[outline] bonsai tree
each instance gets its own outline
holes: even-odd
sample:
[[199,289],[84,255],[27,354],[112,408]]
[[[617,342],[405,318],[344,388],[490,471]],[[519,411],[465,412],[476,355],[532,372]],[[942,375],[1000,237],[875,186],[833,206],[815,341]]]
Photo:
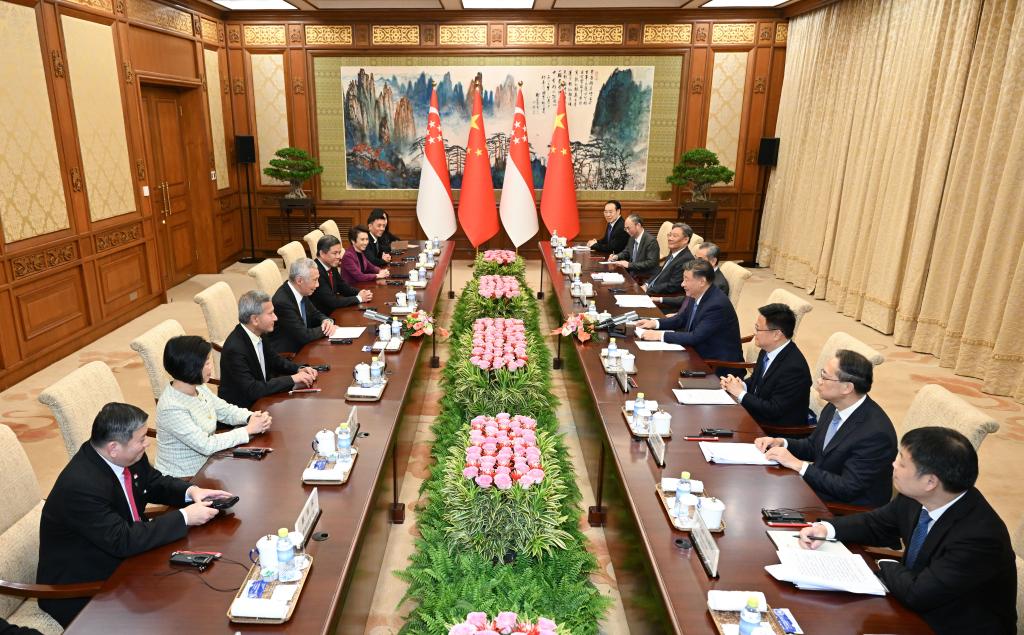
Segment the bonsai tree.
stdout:
[[697,148],[684,153],[674,167],[671,175],[665,179],[670,184],[691,188],[692,194],[691,201],[707,201],[709,188],[718,183],[730,183],[735,175],[734,171],[725,166],[721,165],[716,154],[704,148]]
[[280,148],[275,153],[275,157],[269,161],[270,166],[263,170],[263,174],[280,181],[290,182],[292,189],[284,198],[307,198],[301,186],[306,181],[313,177],[322,173],[324,169],[316,159],[303,150],[291,147]]

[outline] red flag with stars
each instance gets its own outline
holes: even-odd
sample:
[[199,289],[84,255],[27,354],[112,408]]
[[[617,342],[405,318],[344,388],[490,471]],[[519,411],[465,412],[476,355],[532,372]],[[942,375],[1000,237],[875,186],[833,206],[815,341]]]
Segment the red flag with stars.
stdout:
[[473,104],[469,136],[466,152],[461,191],[458,208],[458,219],[465,233],[474,247],[478,247],[499,232],[499,222],[492,179],[490,159],[487,149],[482,108],[481,89],[477,85],[473,91]]
[[547,163],[546,172],[541,198],[541,216],[550,233],[557,231],[560,236],[570,240],[579,235],[579,218],[574,181],[574,174],[569,136],[564,90],[560,90],[559,98]]

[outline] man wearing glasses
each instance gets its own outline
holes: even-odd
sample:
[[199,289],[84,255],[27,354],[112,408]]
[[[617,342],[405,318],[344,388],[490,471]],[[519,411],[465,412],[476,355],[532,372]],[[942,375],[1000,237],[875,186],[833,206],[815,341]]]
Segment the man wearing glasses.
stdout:
[[897,440],[893,424],[880,406],[868,396],[873,380],[873,367],[868,359],[856,352],[840,349],[821,371],[816,388],[822,399],[828,402],[819,417],[819,425],[807,439],[760,437],[754,443],[766,456],[783,466],[798,472],[823,500],[872,507],[877,507],[888,502],[892,495],[892,463],[897,454]]

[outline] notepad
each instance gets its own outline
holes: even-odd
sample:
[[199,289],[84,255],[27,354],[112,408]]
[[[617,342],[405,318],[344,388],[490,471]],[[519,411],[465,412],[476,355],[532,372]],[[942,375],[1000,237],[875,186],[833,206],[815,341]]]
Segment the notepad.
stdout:
[[623,308],[655,308],[655,305],[650,296],[639,294],[620,294],[615,296],[616,305]]
[[689,405],[737,405],[731,396],[723,389],[673,389],[673,393],[680,404]]
[[234,617],[253,618],[282,619],[286,616],[288,607],[288,602],[275,599],[259,599],[243,597],[233,599],[229,613]]
[[639,350],[646,351],[681,351],[685,350],[682,345],[669,343],[658,341],[637,341],[636,345]]
[[707,462],[711,463],[745,465],[777,465],[776,461],[766,459],[763,453],[751,443],[709,442],[700,442],[699,446]]
[[341,339],[355,339],[361,336],[365,330],[364,326],[356,327],[349,327],[335,326],[335,327],[331,334],[330,339],[334,340]]
[[591,278],[605,284],[623,284],[625,281],[624,275],[613,272],[599,272],[597,273],[592,273]]
[[884,596],[888,591],[860,555],[824,552],[819,550],[791,549],[776,551],[780,561],[780,565],[769,565],[764,568],[776,579],[793,583],[799,588],[804,589],[842,591],[851,593]]
[[[799,542],[799,532],[786,530],[767,530],[766,533],[776,546],[777,550],[796,549],[800,549]],[[816,551],[826,553],[851,554],[848,548],[840,542],[821,541]]]

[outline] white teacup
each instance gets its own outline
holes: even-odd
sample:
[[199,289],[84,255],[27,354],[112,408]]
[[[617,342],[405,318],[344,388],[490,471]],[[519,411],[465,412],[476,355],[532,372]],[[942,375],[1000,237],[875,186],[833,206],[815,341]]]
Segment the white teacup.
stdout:
[[264,578],[275,578],[278,565],[276,550],[278,537],[269,534],[262,537],[258,540],[255,548],[250,551],[250,560],[259,565],[261,572]]
[[725,507],[724,502],[716,498],[701,498],[699,512],[706,526],[711,530],[718,529],[721,525]]
[[635,356],[631,353],[625,353],[621,355],[621,363],[624,370],[629,373],[634,372],[635,368]]
[[332,430],[323,429],[316,433],[314,444],[314,448],[318,455],[323,456],[331,456],[337,453],[335,434]]
[[403,306],[403,307],[407,305],[407,296],[405,292],[398,292],[396,295],[396,302],[398,306]]

